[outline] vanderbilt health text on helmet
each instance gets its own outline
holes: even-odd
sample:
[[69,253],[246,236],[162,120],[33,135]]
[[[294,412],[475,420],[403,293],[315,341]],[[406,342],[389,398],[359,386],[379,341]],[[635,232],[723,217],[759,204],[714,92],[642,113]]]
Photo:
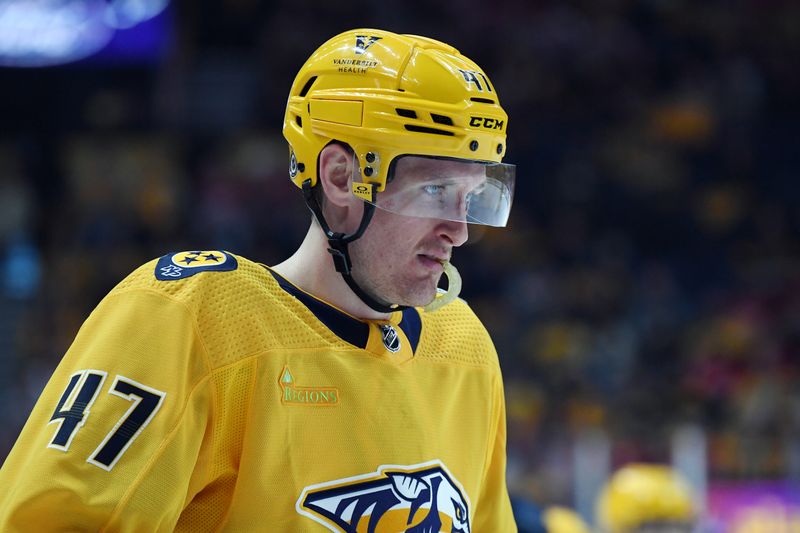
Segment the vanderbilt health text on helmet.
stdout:
[[[332,140],[344,142],[353,148],[358,159],[359,182],[368,186],[366,200],[374,187],[376,194],[384,191],[397,159],[403,156],[424,156],[484,163],[490,185],[483,196],[477,195],[474,209],[484,213],[477,218],[467,217],[464,221],[499,226],[505,225],[513,192],[514,166],[500,164],[506,149],[507,114],[500,105],[493,85],[481,68],[454,48],[433,39],[369,29],[361,29],[342,33],[322,45],[302,67],[292,86],[284,119],[283,132],[290,146],[290,177],[301,188],[305,182],[316,186],[318,154]],[[488,217],[485,213],[489,210],[500,211]]]

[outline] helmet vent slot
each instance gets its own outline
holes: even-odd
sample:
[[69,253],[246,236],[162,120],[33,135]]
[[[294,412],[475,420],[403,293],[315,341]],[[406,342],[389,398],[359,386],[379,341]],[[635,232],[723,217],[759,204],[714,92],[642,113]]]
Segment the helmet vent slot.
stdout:
[[471,97],[470,100],[474,102],[492,104],[497,103],[493,100],[488,98],[476,97]]
[[409,131],[421,133],[426,133],[439,135],[450,136],[454,136],[453,132],[429,127],[421,126],[406,124],[405,129]]
[[416,119],[417,115],[415,111],[413,110],[406,109],[396,108],[396,111],[398,115],[406,118]]
[[453,126],[453,122],[451,118],[447,116],[431,113],[431,117],[433,122],[444,125]]
[[295,120],[298,126],[302,128],[302,118],[298,115],[296,115],[295,118]]
[[300,97],[305,97],[311,87],[317,79],[317,76],[312,76],[305,84],[299,94]]

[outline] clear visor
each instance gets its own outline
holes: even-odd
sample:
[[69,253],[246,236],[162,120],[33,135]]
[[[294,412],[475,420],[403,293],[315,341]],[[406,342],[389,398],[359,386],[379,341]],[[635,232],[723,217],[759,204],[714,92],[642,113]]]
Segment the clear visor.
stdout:
[[385,190],[374,195],[375,200],[371,201],[372,195],[357,194],[359,187],[364,190],[363,177],[358,168],[354,170],[354,193],[383,210],[405,216],[439,219],[500,227],[506,226],[512,203],[515,177],[515,165],[481,162],[413,155],[405,155],[397,158],[390,167]]

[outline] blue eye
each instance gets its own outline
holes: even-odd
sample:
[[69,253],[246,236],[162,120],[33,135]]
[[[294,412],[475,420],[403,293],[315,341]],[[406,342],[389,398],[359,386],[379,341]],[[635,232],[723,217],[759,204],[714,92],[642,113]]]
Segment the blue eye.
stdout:
[[432,185],[427,185],[423,186],[423,190],[431,196],[435,196],[439,195],[444,191],[445,187],[444,185],[436,185],[430,184]]

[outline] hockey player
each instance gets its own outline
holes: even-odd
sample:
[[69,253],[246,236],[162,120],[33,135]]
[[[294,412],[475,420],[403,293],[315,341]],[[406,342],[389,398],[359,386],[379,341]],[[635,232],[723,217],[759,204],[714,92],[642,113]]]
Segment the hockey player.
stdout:
[[694,531],[698,513],[689,484],[678,472],[667,465],[634,463],[617,470],[600,493],[596,507],[598,524],[602,533],[690,533]]
[[[320,47],[301,69],[291,89],[283,130],[290,147],[290,175],[313,213],[313,221],[297,253],[271,268],[218,249],[171,253],[143,266],[121,282],[90,315],[47,385],[0,473],[0,531],[44,531],[493,532],[516,532],[505,484],[505,417],[502,381],[497,356],[486,330],[464,301],[456,298],[460,282],[450,254],[467,239],[467,223],[505,226],[513,195],[514,167],[500,162],[506,151],[507,117],[485,72],[449,45],[425,38],[366,29],[339,34]],[[448,291],[437,294],[437,282],[447,272]]]

